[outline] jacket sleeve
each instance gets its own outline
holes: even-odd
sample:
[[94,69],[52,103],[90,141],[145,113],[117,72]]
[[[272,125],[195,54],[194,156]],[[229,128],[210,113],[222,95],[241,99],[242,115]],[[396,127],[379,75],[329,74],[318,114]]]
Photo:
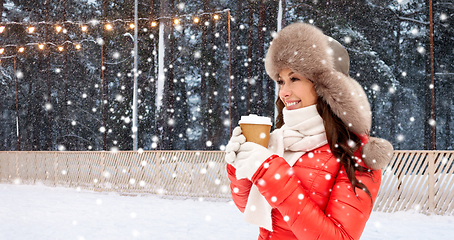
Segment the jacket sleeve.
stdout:
[[261,193],[266,199],[272,207],[278,209],[296,237],[299,239],[359,239],[372,210],[373,205],[372,202],[376,197],[380,185],[381,175],[381,171],[376,171],[372,173],[372,179],[369,175],[357,173],[357,179],[366,185],[371,193],[372,197],[372,201],[368,194],[360,189],[356,189],[356,196],[342,166],[334,183],[326,209],[323,211],[310,197],[310,193],[299,183],[299,179],[294,175],[292,169],[282,157],[272,156],[263,163],[252,179]]
[[232,165],[228,164],[227,165],[227,169],[228,177],[231,183],[230,184],[230,188],[233,200],[236,205],[243,214],[248,200],[250,190],[252,186],[252,182],[248,179],[246,178],[238,180],[236,178],[236,170]]

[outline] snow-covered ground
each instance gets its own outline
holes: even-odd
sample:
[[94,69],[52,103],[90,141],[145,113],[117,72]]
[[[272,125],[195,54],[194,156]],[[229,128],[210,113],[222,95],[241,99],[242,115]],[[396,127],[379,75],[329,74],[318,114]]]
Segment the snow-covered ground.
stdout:
[[[154,195],[124,196],[117,193],[104,193],[66,188],[56,188],[40,185],[20,185],[0,184],[0,236],[1,240],[79,239],[109,239],[199,239],[234,240],[257,239],[258,229],[242,221],[242,215],[236,208],[232,202],[224,201],[209,201],[202,199],[176,199],[162,198]],[[394,240],[403,239],[434,239],[441,240],[454,238],[454,216],[428,216],[412,212],[383,213],[374,211],[363,234],[362,240],[383,239],[390,239]]]

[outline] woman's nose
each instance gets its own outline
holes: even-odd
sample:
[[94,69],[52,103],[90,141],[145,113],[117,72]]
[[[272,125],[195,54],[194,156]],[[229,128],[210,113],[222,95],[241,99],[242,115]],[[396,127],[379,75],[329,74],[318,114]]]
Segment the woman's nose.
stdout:
[[284,85],[280,87],[279,93],[280,97],[284,97],[283,98],[287,97],[291,95],[291,90],[288,86]]

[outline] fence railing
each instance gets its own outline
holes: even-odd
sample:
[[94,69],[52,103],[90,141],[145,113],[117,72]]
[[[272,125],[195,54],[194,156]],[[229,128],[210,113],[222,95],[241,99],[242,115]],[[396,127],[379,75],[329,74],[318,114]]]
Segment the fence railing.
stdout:
[[[186,197],[231,198],[229,183],[225,169],[224,152],[218,151],[152,151],[134,152],[130,151],[108,152],[0,152],[0,182],[35,184],[39,182],[51,186],[77,187],[98,191],[113,191],[123,193],[148,193]],[[392,160],[383,171],[381,187],[373,210],[386,212],[403,211],[412,209],[427,214],[454,215],[454,151],[395,151]]]
[[384,168],[381,187],[373,210],[379,211],[390,212],[413,209],[419,212],[426,213],[431,213],[443,215],[454,215],[454,151],[395,151],[392,159],[388,166]]

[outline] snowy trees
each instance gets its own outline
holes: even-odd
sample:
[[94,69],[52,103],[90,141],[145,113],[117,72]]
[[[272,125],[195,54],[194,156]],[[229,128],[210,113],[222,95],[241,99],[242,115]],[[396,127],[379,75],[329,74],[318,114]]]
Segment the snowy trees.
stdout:
[[[0,47],[5,52],[1,55],[0,76],[0,109],[1,113],[0,150],[14,150],[18,148],[16,133],[19,128],[21,150],[98,150],[116,148],[122,150],[132,150],[132,131],[133,35],[130,26],[134,7],[131,1],[79,0],[57,0],[35,1],[12,0],[0,2],[3,9],[2,23],[6,30],[0,34]],[[278,1],[251,0],[247,1],[226,0],[205,1],[139,0],[139,36],[138,107],[139,147],[145,149],[180,149],[219,150],[227,143],[231,126],[235,126],[240,116],[250,112],[271,117],[274,113],[274,84],[264,72],[263,59],[277,25]],[[298,1],[284,0],[285,24],[303,20],[314,24],[346,46],[351,56],[350,75],[363,85],[369,97],[374,116],[371,134],[391,140],[396,149],[416,149],[431,148],[431,125],[436,126],[436,143],[438,149],[452,149],[452,88],[454,51],[450,43],[454,40],[453,24],[454,5],[449,2],[434,0],[435,120],[431,120],[430,52],[429,37],[428,0],[382,1]],[[165,56],[161,71],[159,65],[160,23],[164,23]],[[18,84],[18,102],[19,124],[16,123],[15,80]],[[160,96],[159,74],[163,75],[163,92]],[[227,7],[232,17],[229,33],[227,18]],[[32,24],[36,28],[32,34],[27,30]],[[113,24],[111,30],[104,28],[107,23]],[[229,59],[228,33],[231,37]],[[17,51],[19,47],[25,47],[23,54]],[[229,80],[231,84],[229,114]],[[62,27],[59,32],[55,28],[57,23]],[[163,100],[159,109],[155,104]],[[214,13],[221,18],[214,20]],[[173,22],[178,17],[181,23]],[[155,21],[157,26],[150,25]]]

